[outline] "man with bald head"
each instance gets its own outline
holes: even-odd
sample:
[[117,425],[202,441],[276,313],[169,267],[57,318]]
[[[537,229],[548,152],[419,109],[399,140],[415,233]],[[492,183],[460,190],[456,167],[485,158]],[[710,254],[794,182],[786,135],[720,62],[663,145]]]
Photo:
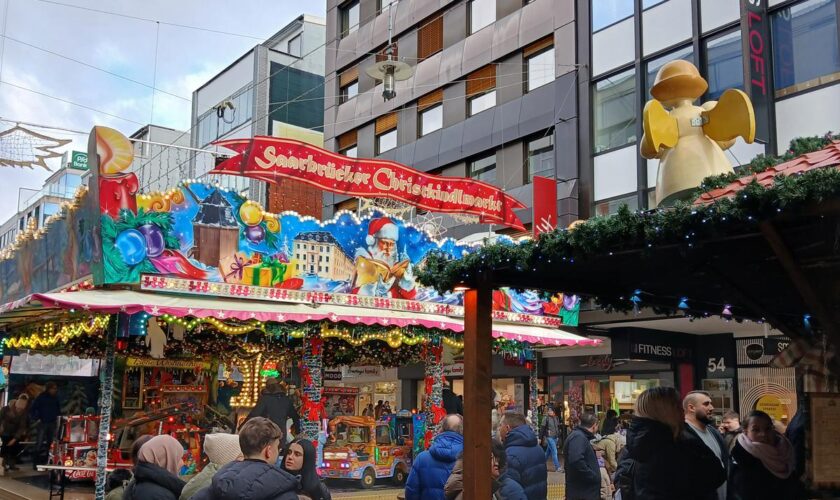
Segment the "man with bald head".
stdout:
[[440,431],[433,441],[429,449],[419,454],[414,461],[405,488],[405,500],[444,500],[444,487],[458,457],[463,450],[463,417],[457,414],[450,414],[443,418],[439,425]]
[[[692,391],[687,394],[683,401],[683,407],[688,430],[687,434],[689,438],[695,438],[701,442],[697,445],[703,445],[709,448],[721,462],[721,466],[726,469],[729,462],[729,451],[721,435],[714,425],[713,413],[714,407],[709,393],[702,391]],[[726,481],[718,488],[716,496],[711,496],[709,500],[726,500]]]

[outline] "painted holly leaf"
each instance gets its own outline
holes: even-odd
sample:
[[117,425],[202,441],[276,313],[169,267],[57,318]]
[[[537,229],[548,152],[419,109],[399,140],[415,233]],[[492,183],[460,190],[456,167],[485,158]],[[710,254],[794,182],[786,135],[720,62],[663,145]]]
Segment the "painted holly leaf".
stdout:
[[17,125],[0,133],[0,166],[32,168],[38,166],[50,171],[46,163],[46,159],[59,157],[63,154],[53,150],[71,143],[71,139],[59,139],[38,133]]

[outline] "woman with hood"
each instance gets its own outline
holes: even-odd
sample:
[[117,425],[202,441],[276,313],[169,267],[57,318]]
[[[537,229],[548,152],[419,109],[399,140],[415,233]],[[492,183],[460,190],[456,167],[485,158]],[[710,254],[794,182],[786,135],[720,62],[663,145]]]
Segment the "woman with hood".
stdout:
[[239,443],[239,436],[234,434],[220,433],[206,434],[204,441],[204,451],[210,461],[205,467],[186,484],[180,496],[180,500],[189,500],[200,490],[210,486],[213,477],[220,468],[229,463],[243,458]]
[[744,432],[738,434],[731,454],[728,486],[729,492],[727,497],[731,500],[785,500],[799,498],[800,486],[794,472],[795,464],[793,447],[785,437],[774,430],[771,417],[767,413],[756,410],[749,414],[744,424]]
[[313,500],[331,500],[331,496],[329,491],[325,484],[320,480],[316,468],[316,451],[312,443],[305,439],[295,439],[288,447],[282,465],[282,469],[297,477],[299,482],[298,493],[306,496]]
[[17,399],[10,401],[7,406],[3,407],[0,411],[0,436],[2,439],[2,448],[0,448],[0,456],[3,460],[3,468],[6,470],[18,470],[15,464],[18,456],[22,449],[21,441],[25,438],[29,428],[28,410],[29,400],[28,394],[24,392],[19,395]]
[[[504,446],[499,440],[493,439],[491,446],[491,467],[490,471],[492,483],[493,500],[527,500],[524,490],[517,482],[505,476],[506,458]],[[461,453],[444,487],[445,500],[461,500],[463,496],[463,453]]]
[[178,500],[186,483],[178,477],[179,471],[183,463],[184,448],[176,439],[168,435],[158,435],[147,441],[140,449],[138,456],[138,462],[134,471],[134,477],[125,490],[123,500]]
[[695,500],[709,498],[726,479],[724,468],[715,454],[704,444],[688,437],[684,421],[684,413],[679,395],[675,389],[670,387],[655,387],[642,392],[636,401],[635,412],[627,434],[626,455],[619,465],[616,475],[616,485],[621,490],[621,499],[668,500]]

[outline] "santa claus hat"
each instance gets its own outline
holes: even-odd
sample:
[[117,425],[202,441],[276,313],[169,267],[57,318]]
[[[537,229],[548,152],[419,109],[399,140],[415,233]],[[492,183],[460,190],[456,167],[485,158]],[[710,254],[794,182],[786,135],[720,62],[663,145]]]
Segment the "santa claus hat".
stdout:
[[368,230],[368,234],[366,238],[366,242],[368,246],[373,246],[377,239],[383,238],[395,241],[398,240],[398,227],[390,218],[384,217],[383,218],[375,219],[370,222]]

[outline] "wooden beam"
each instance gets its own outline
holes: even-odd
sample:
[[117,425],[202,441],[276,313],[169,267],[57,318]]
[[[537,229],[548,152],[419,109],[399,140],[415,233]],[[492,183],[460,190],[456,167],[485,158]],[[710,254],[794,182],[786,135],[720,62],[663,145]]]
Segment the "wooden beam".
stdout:
[[810,309],[814,316],[824,327],[827,334],[836,339],[840,333],[838,329],[837,318],[821,299],[797,263],[793,255],[776,228],[771,222],[762,222],[760,226],[761,231],[785,272],[791,280],[806,306]]
[[489,479],[491,450],[491,427],[492,393],[491,389],[492,371],[492,289],[486,284],[476,289],[466,291],[464,297],[464,442],[464,500],[486,500],[492,497],[491,483]]

